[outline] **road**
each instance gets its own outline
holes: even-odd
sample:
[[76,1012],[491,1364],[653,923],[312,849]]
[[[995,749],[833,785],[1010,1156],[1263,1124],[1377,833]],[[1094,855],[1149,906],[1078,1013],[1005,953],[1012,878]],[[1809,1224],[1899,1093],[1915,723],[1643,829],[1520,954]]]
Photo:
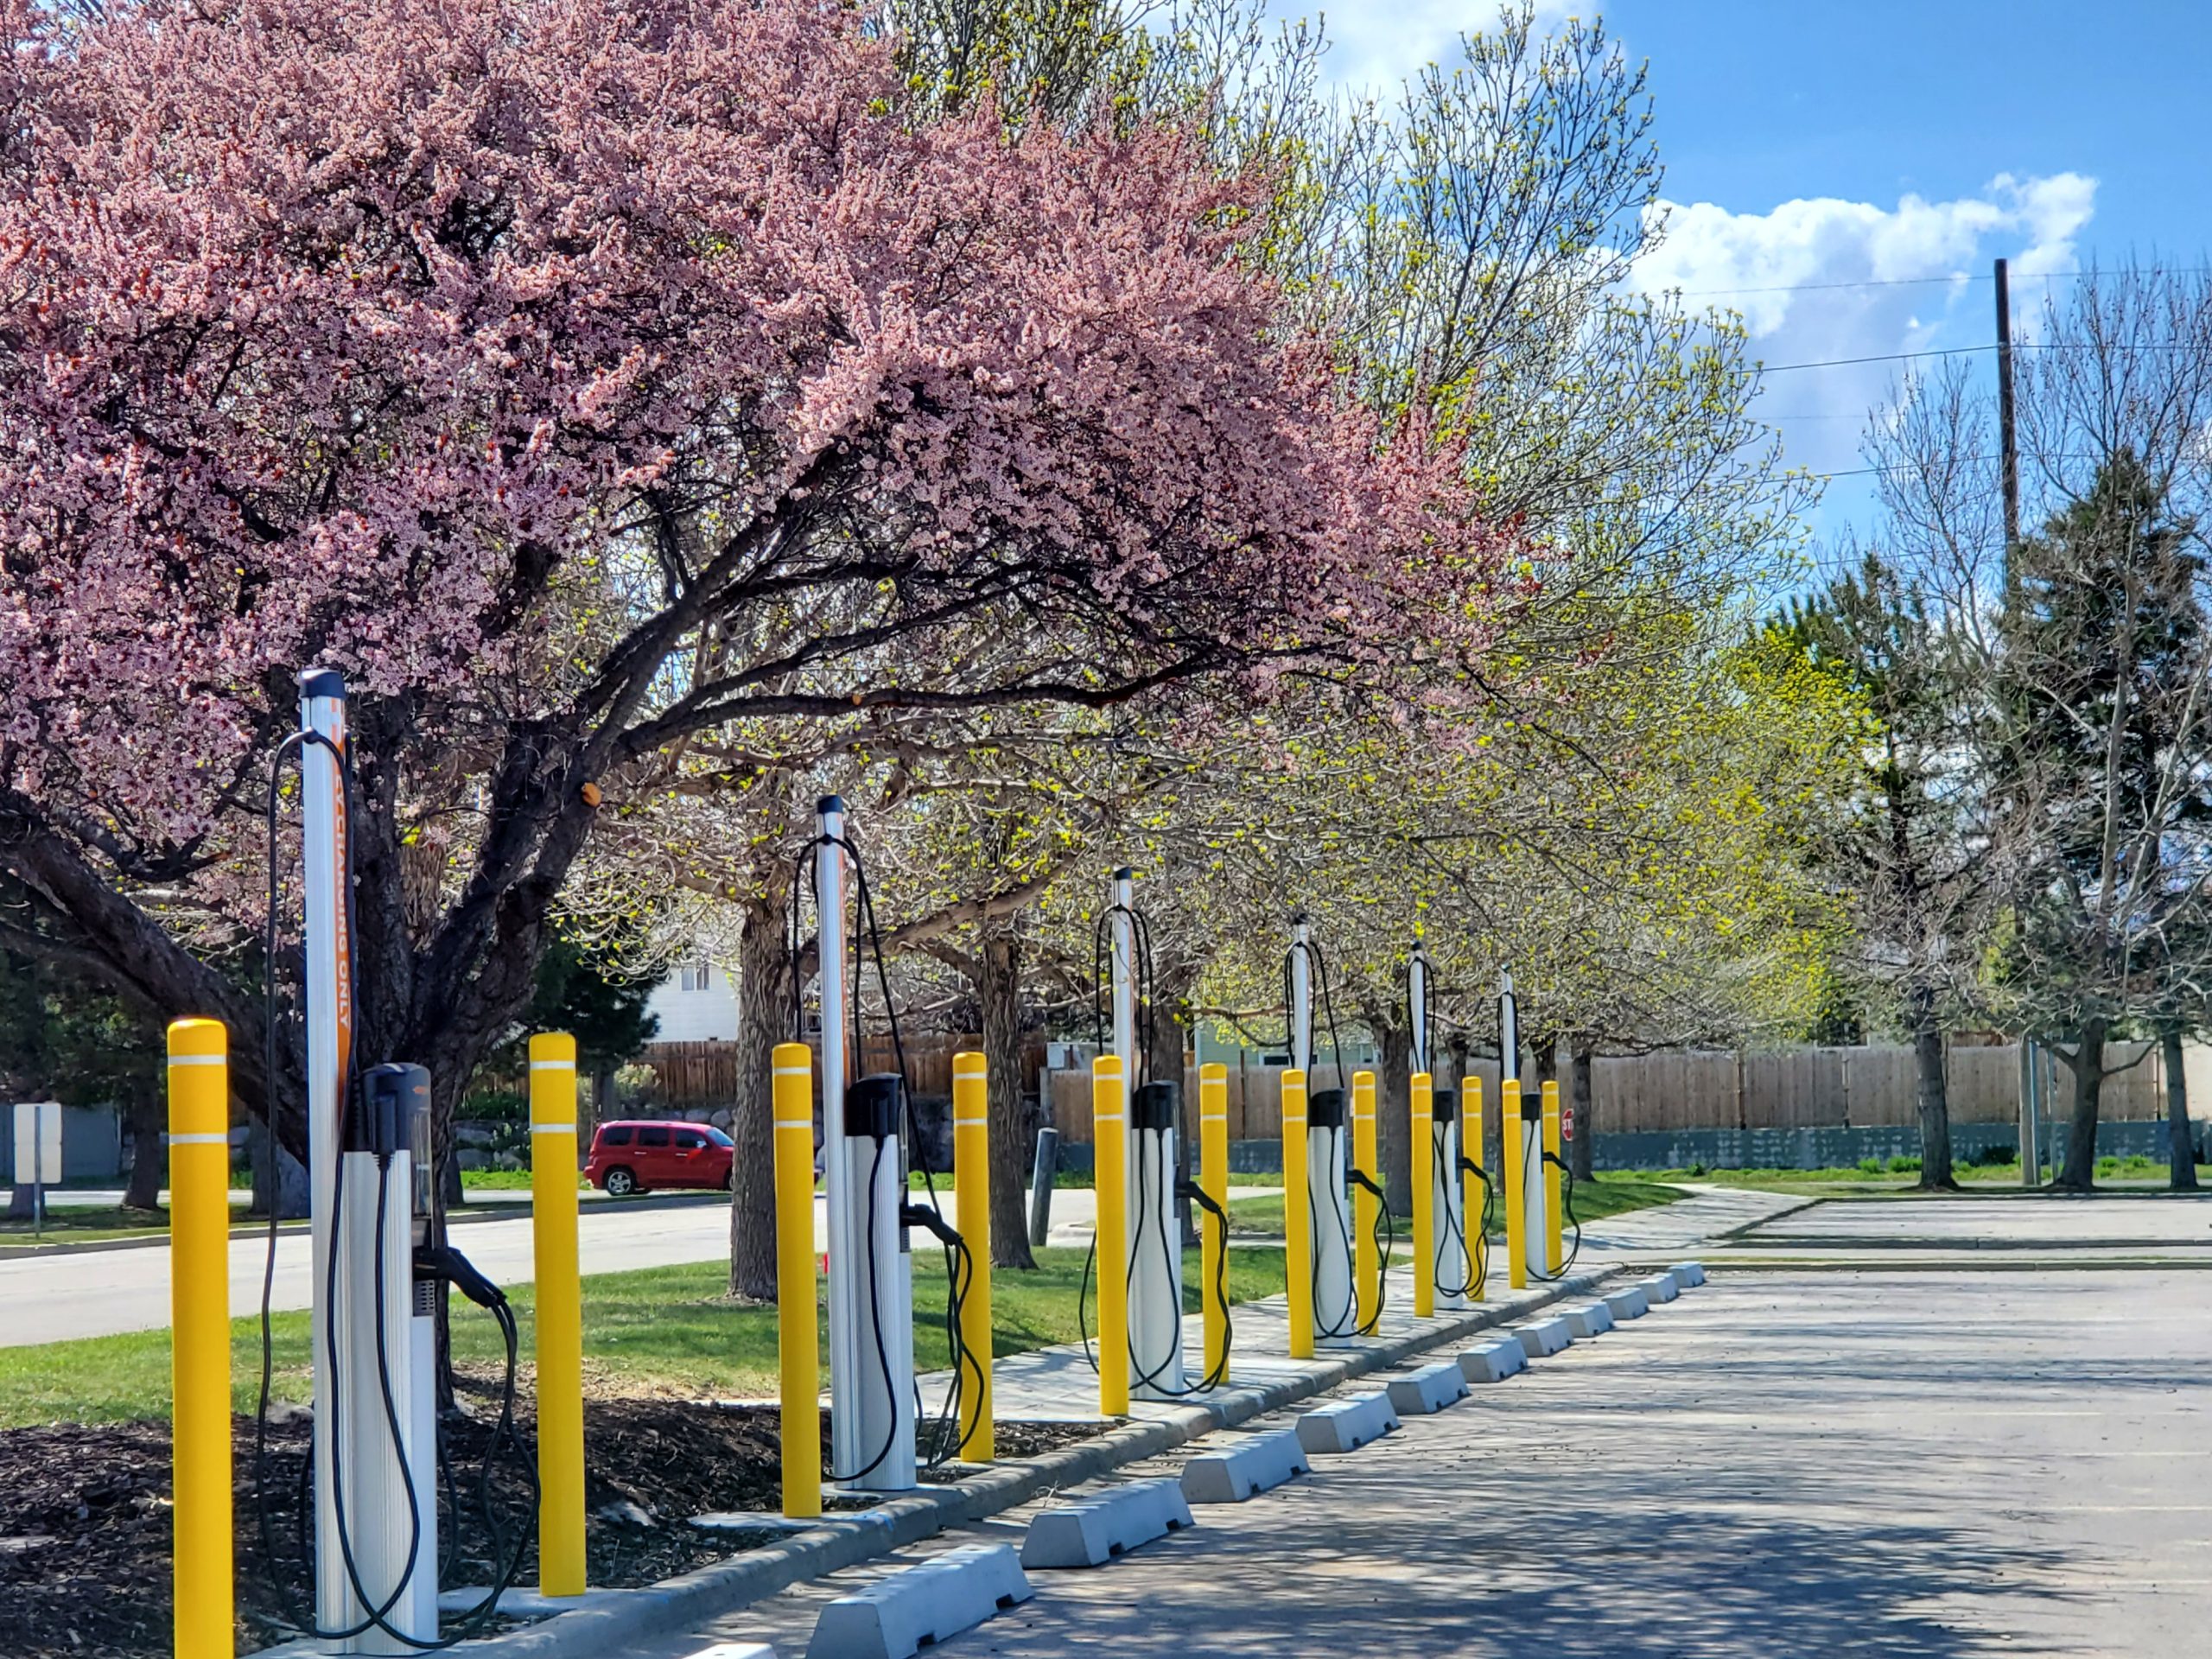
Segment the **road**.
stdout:
[[[67,1253],[0,1262],[0,1346],[13,1346],[163,1327],[170,1322],[169,1250],[165,1243],[138,1248]],[[728,1254],[728,1211],[720,1201],[673,1200],[585,1205],[579,1221],[582,1267],[586,1274],[717,1260]],[[527,1283],[534,1275],[531,1222],[526,1213],[456,1225],[453,1242],[478,1268],[503,1286]],[[310,1242],[305,1231],[290,1231],[279,1236],[270,1306],[281,1311],[310,1306]],[[258,1310],[267,1254],[265,1237],[257,1234],[234,1236],[231,1246],[231,1308],[237,1317]],[[1054,1194],[1054,1226],[1090,1224],[1094,1196],[1086,1189],[1065,1189]],[[827,1236],[822,1202],[817,1198],[817,1245]],[[949,1214],[953,1198],[948,1185],[939,1194]]]
[[[2212,1276],[2187,1271],[1735,1274],[1462,1403],[1247,1504],[1200,1508],[1198,1528],[1091,1572],[1032,1574],[1036,1599],[932,1652],[1059,1659],[1151,1651],[1274,1659],[1526,1656],[1528,1659],[1768,1659],[1774,1655],[2174,1655],[2202,1651],[2212,1618],[2212,1449],[2200,1432],[2212,1393]],[[706,1628],[626,1648],[637,1659],[683,1659],[718,1641],[768,1640],[785,1656],[802,1654],[821,1604],[885,1572],[880,1562],[794,1589]],[[1026,1509],[925,1547],[1020,1537]]]

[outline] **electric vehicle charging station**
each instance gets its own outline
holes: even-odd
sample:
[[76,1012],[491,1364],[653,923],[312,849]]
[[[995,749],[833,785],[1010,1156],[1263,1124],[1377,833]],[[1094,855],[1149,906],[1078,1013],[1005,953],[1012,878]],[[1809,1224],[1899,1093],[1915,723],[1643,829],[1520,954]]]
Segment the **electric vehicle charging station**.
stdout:
[[[1541,1092],[1523,1089],[1520,1090],[1519,1124],[1503,1123],[1501,1157],[1518,1160],[1523,1221],[1522,1231],[1522,1269],[1531,1282],[1552,1277],[1547,1254],[1548,1234]],[[1502,1085],[1520,1083],[1521,1042],[1516,999],[1510,970],[1501,969],[1498,1004]]]
[[[1437,1309],[1456,1311],[1469,1306],[1465,1294],[1473,1285],[1463,1214],[1459,1132],[1453,1090],[1432,1090],[1429,1132],[1433,1141],[1430,1164],[1433,1294]],[[1408,992],[1412,1071],[1418,1075],[1432,1074],[1430,1047],[1431,969],[1423,948],[1416,944],[1408,967]]]
[[[265,1018],[273,1044],[279,1023],[274,967],[280,920],[278,786],[286,754],[299,751],[304,1055],[312,1272],[310,1290],[313,1423],[308,1464],[314,1510],[310,1605],[290,1614],[328,1652],[399,1655],[440,1647],[438,1495],[442,1479],[436,1385],[439,1287],[448,1283],[494,1317],[506,1342],[505,1402],[486,1455],[525,1458],[512,1426],[519,1334],[504,1295],[447,1244],[434,1203],[430,1074],[419,1065],[361,1065],[357,1052],[358,959],[352,900],[353,789],[345,681],[335,670],[314,666],[299,674],[300,728],[280,746],[272,764],[267,824],[270,849]],[[453,1621],[467,1635],[492,1616],[518,1569],[529,1529],[504,1527],[493,1513],[488,1478],[479,1484],[499,1564],[493,1588]],[[256,1433],[255,1502],[267,1529],[269,1489],[264,1436]],[[273,1211],[262,1313],[265,1334],[276,1232]],[[258,1412],[265,1427],[269,1402],[265,1376]],[[531,1508],[537,1503],[535,1467],[529,1467]]]
[[[1318,1340],[1344,1342],[1353,1338],[1358,1318],[1354,1282],[1351,1217],[1346,1200],[1347,1096],[1341,1056],[1337,1056],[1338,1085],[1326,1090],[1309,1088],[1307,1105],[1307,1205],[1313,1230],[1313,1294],[1314,1330]],[[1291,1047],[1293,1068],[1313,1078],[1313,1027],[1315,955],[1308,921],[1302,914],[1294,918],[1293,942],[1288,959]]]
[[814,867],[817,909],[823,1137],[828,1220],[829,1323],[831,1366],[831,1479],[853,1491],[904,1491],[917,1485],[912,1309],[912,1262],[904,1217],[906,1175],[900,1137],[906,1105],[904,1078],[896,1073],[862,1077],[848,1088],[847,1064],[858,1049],[849,1020],[845,925],[846,809],[841,798],[830,795],[817,801]]
[[345,686],[336,671],[317,667],[300,676],[302,730],[311,734],[302,753],[307,1075],[312,1248],[313,1459],[316,1510],[315,1621],[347,1652],[402,1654],[437,1637],[435,1281],[416,1280],[415,1251],[429,1239],[429,1074],[418,1066],[374,1066],[353,1086],[353,951],[350,909]]
[[1140,919],[1134,904],[1135,871],[1125,866],[1114,871],[1109,912],[1111,1052],[1122,1061],[1128,1102],[1126,1127],[1128,1179],[1125,1208],[1128,1241],[1128,1355],[1131,1389],[1140,1399],[1168,1400],[1186,1396],[1183,1342],[1181,1231],[1174,1205],[1179,1179],[1180,1079],[1139,1081],[1144,1058],[1138,1052],[1138,993],[1145,966],[1140,944]]

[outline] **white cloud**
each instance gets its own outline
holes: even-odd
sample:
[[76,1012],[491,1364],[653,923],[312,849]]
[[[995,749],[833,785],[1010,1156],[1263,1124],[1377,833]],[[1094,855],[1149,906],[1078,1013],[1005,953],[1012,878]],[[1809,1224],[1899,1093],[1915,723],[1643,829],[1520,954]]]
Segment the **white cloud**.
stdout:
[[[1431,61],[1450,64],[1458,60],[1458,38],[1464,33],[1493,28],[1501,13],[1499,0],[1339,0],[1325,6],[1318,0],[1274,0],[1269,10],[1282,19],[1324,17],[1333,48],[1323,67],[1327,79],[1351,90],[1389,89]],[[1540,29],[1548,29],[1571,15],[1595,16],[1599,6],[1592,0],[1536,0],[1535,16]]]
[[[1893,208],[1829,197],[1788,201],[1764,213],[1732,213],[1713,203],[1662,204],[1667,228],[1662,243],[1638,261],[1633,283],[1643,290],[1674,289],[1740,311],[1754,339],[1777,335],[1792,323],[1845,309],[1866,311],[1866,302],[1824,299],[1819,284],[1903,283],[1984,274],[1988,244],[2008,254],[2022,276],[2070,269],[2075,236],[2093,213],[2095,180],[2069,173],[2024,181],[2000,175],[1980,194],[1936,203],[1909,194]],[[1872,306],[1892,318],[1916,302],[1901,296],[1896,307]],[[1920,302],[1944,289],[1919,289]]]
[[[1908,194],[1892,207],[1830,197],[1787,201],[1764,213],[1736,213],[1713,203],[1668,204],[1665,239],[1637,263],[1630,285],[1641,290],[1679,289],[1693,309],[1712,305],[1739,312],[1760,358],[1772,366],[1986,345],[1994,334],[1990,261],[2001,254],[2012,261],[2016,325],[2031,321],[2044,286],[2033,278],[2074,269],[2076,238],[2094,213],[2096,180],[2070,172],[2034,178],[2000,175],[1976,194],[1939,202]],[[1860,466],[1858,447],[1866,421],[1889,404],[1909,363],[1888,360],[1776,372],[1767,382],[1759,410],[1782,428],[1790,459],[1819,472],[1848,472]],[[1865,494],[1864,485],[1840,491],[1843,506]]]

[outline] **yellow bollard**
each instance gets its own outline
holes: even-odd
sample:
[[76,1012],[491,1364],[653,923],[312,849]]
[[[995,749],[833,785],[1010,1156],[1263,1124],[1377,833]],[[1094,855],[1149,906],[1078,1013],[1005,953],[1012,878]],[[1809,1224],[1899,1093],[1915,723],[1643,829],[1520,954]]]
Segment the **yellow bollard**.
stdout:
[[1420,1317],[1431,1317],[1434,1313],[1435,1257],[1433,1189],[1436,1177],[1434,1157],[1433,1079],[1428,1072],[1414,1073],[1409,1081],[1414,1268],[1414,1313]]
[[229,1096],[226,1029],[217,1020],[189,1019],[174,1022],[168,1030],[173,1345],[174,1640],[176,1659],[232,1659],[234,1643],[233,1484],[229,1307]]
[[540,1593],[548,1597],[581,1596],[587,1588],[586,1516],[582,1361],[582,1318],[578,1227],[576,1046],[568,1033],[533,1034],[529,1042],[532,1221],[535,1281],[535,1357],[538,1427]]
[[[1382,1265],[1376,1236],[1380,1202],[1363,1183],[1355,1182],[1353,1196],[1355,1330],[1358,1334],[1371,1334],[1380,1317]],[[1374,1179],[1377,1166],[1376,1079],[1372,1071],[1362,1071],[1354,1073],[1352,1086],[1352,1167]]]
[[957,1230],[967,1246],[971,1276],[963,1298],[961,1317],[962,1341],[975,1365],[964,1382],[974,1388],[972,1411],[963,1424],[959,1455],[965,1462],[989,1462],[995,1457],[992,1377],[993,1362],[987,1070],[983,1054],[963,1051],[953,1058],[954,1173]]
[[1306,1073],[1294,1068],[1282,1073],[1281,1100],[1286,1238],[1286,1268],[1289,1357],[1309,1359],[1314,1356],[1314,1326],[1312,1234],[1307,1200],[1308,1160]]
[[[1463,1228],[1468,1255],[1469,1299],[1478,1302],[1486,1299],[1487,1241],[1483,1230],[1487,1185],[1478,1173],[1462,1172],[1462,1209]],[[1461,1084],[1460,1117],[1463,1158],[1480,1171],[1484,1155],[1484,1129],[1481,1079],[1478,1077],[1466,1077]]]
[[1509,1284],[1513,1289],[1526,1287],[1527,1279],[1524,1244],[1525,1218],[1522,1186],[1524,1155],[1522,1148],[1521,1086],[1517,1078],[1503,1080],[1501,1091],[1502,1133],[1501,1150],[1509,1258]]
[[781,1479],[784,1515],[792,1519],[811,1519],[823,1513],[817,1274],[815,1234],[812,1052],[804,1044],[785,1042],[772,1050],[773,1175],[776,1198]]
[[1095,1230],[1099,1317],[1099,1365],[1101,1414],[1109,1416],[1127,1416],[1129,1408],[1130,1376],[1128,1315],[1128,1252],[1127,1200],[1127,1102],[1122,1063],[1117,1055],[1102,1055],[1094,1059],[1093,1128],[1096,1211]]
[[[1225,1283],[1228,1244],[1226,1220],[1206,1213],[1202,1219],[1201,1299],[1206,1379],[1217,1383],[1226,1381],[1229,1372],[1228,1316],[1215,1294],[1216,1287]],[[1223,1065],[1210,1063],[1199,1067],[1199,1188],[1225,1211],[1229,1188],[1226,1069]]]
[[1541,1140],[1545,1156],[1546,1272],[1554,1275],[1561,1272],[1564,1262],[1560,1163],[1562,1150],[1560,1112],[1557,1082],[1546,1080],[1541,1086]]

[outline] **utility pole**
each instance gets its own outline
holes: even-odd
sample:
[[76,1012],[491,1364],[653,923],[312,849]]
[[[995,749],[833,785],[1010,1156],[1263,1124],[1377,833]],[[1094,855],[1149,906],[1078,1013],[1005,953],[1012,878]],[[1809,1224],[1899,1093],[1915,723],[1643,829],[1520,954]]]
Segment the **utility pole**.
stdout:
[[2007,584],[2019,541],[2019,496],[2007,260],[2000,257],[1994,261],[1997,362],[2005,543],[2005,573]]

